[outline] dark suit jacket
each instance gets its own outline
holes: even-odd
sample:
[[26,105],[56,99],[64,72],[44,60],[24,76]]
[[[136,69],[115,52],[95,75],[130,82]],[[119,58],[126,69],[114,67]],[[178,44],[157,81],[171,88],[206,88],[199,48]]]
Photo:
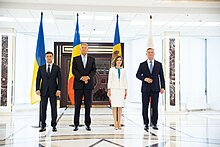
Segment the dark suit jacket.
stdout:
[[[52,66],[51,72],[49,75],[46,71],[46,65],[43,65],[39,67],[36,80],[36,90],[40,90],[41,92],[41,96],[46,96],[47,94],[47,90],[49,90],[49,96],[55,96],[57,90],[60,90],[61,92],[61,76],[60,67],[54,64]],[[42,84],[41,82],[42,79]]]
[[[82,59],[81,55],[73,58],[72,68],[72,72],[74,76],[74,84],[73,88],[76,89],[93,89],[93,78],[96,72],[96,70],[95,59],[93,57],[89,56],[87,56],[87,63],[85,68],[84,68]],[[89,76],[90,78],[90,79],[86,85],[82,80],[79,79],[83,76]]]
[[[147,60],[146,61],[141,63],[136,74],[136,77],[142,81],[142,86],[141,91],[144,92],[148,92],[152,91],[159,92],[161,88],[164,88],[165,90],[165,82],[164,77],[163,68],[161,63],[155,60],[154,61],[154,65],[153,70],[151,75],[148,65]],[[150,84],[144,81],[144,79],[147,77],[153,79],[153,83]]]

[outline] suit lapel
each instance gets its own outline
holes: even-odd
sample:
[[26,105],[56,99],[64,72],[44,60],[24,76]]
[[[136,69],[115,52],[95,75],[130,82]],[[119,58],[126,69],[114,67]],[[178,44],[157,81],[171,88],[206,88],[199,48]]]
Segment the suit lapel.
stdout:
[[148,61],[146,61],[147,69],[147,70],[150,74],[150,70],[148,65]]
[[54,69],[54,64],[52,64],[52,68],[50,74],[51,75]]
[[84,69],[85,69],[83,64],[83,60],[81,54],[80,56],[80,62],[83,70]]

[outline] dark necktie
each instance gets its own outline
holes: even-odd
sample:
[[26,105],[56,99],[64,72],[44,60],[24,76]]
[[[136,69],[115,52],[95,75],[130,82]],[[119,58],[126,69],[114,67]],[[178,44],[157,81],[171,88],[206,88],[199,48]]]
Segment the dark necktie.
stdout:
[[50,73],[50,63],[48,66],[48,70],[47,71],[49,75]]

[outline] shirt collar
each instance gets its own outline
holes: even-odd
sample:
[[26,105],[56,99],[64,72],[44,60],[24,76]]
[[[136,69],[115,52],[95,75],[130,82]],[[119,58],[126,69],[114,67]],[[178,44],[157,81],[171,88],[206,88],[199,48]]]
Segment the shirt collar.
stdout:
[[[147,62],[150,63],[150,61],[151,60],[147,59]],[[154,59],[153,58],[152,63],[154,63]]]
[[[81,54],[82,59],[83,57],[85,56]],[[87,58],[87,54],[86,53],[85,58]]]
[[[49,64],[50,63],[46,63],[46,66],[50,65]],[[50,66],[52,67],[53,63],[51,63]]]

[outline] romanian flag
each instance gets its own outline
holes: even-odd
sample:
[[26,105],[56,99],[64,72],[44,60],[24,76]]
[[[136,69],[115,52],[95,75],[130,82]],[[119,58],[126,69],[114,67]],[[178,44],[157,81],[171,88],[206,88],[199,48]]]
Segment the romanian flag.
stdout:
[[120,40],[120,36],[118,22],[118,17],[119,17],[117,14],[116,26],[115,31],[114,42],[113,46],[112,59],[111,61],[112,65],[113,66],[115,58],[118,56],[122,56],[121,45]]
[[78,15],[77,13],[77,18],[75,32],[74,40],[73,45],[71,60],[70,65],[69,71],[68,82],[68,95],[72,105],[74,104],[74,92],[73,88],[74,80],[74,76],[72,72],[72,66],[73,58],[80,55],[81,54],[80,49],[81,42],[80,41],[79,27],[78,22]]
[[37,43],[36,51],[35,56],[34,63],[34,67],[32,81],[31,90],[30,92],[31,104],[34,104],[40,101],[40,95],[39,97],[36,93],[36,81],[37,73],[39,66],[46,64],[45,55],[45,47],[44,38],[43,25],[42,20],[43,22],[43,14],[41,11],[41,18],[39,27]]

